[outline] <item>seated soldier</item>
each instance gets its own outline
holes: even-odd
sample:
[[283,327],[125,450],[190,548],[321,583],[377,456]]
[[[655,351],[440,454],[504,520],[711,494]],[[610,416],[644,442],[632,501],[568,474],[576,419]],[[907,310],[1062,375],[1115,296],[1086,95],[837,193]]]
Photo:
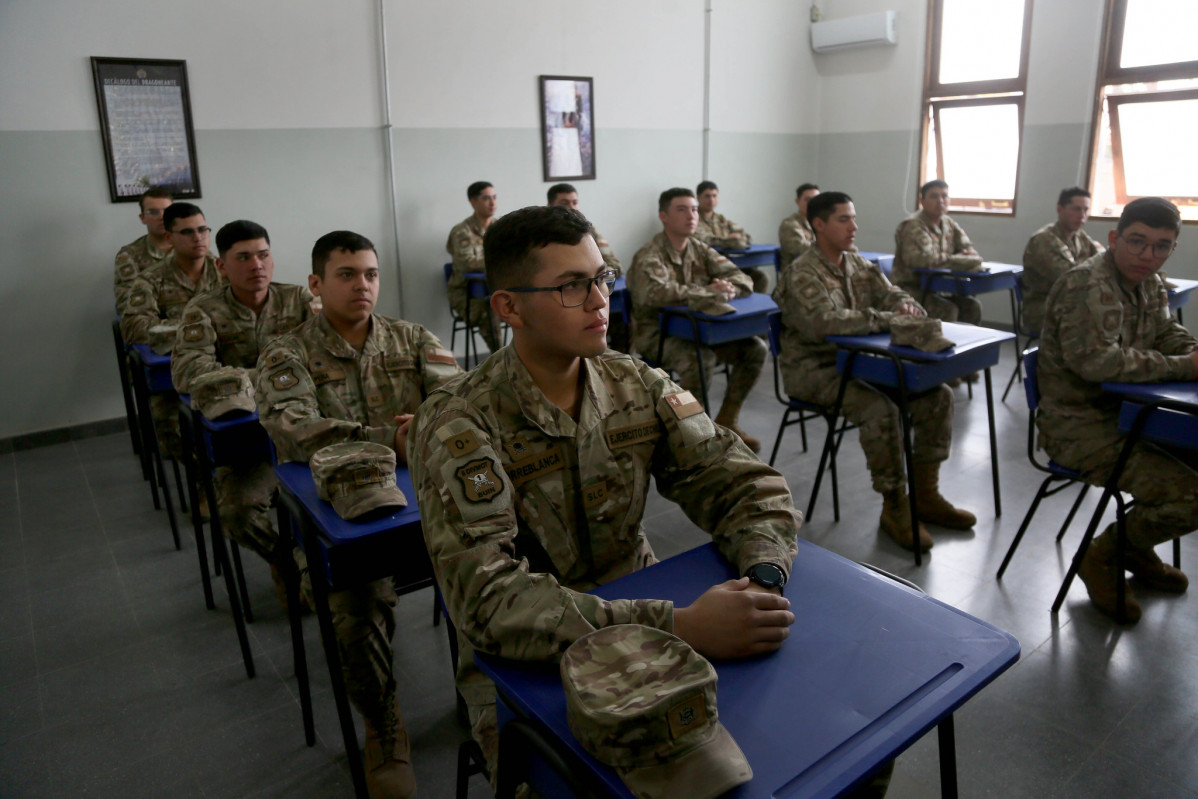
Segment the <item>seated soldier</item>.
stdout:
[[[713,424],[693,395],[635,357],[606,349],[607,298],[612,280],[581,214],[562,208],[531,207],[510,213],[491,226],[486,238],[486,267],[494,310],[513,330],[513,342],[475,370],[433,393],[418,412],[408,452],[428,550],[460,642],[457,684],[468,705],[474,736],[485,752],[494,780],[497,748],[494,686],[474,667],[473,650],[524,660],[555,661],[572,641],[599,627],[633,622],[672,632],[708,658],[748,657],[781,647],[794,617],[781,593],[794,555],[800,519],[783,478],[756,458],[729,430]],[[641,525],[651,476],[661,492],[711,535],[742,578],[712,587],[687,608],[659,599],[604,601],[586,591],[656,562]]]
[[[573,185],[566,183],[559,183],[550,187],[547,193],[548,205],[566,207],[575,210],[579,210],[579,201],[577,189]],[[592,226],[592,235],[607,267],[618,275],[622,274],[622,266],[605,238]]]
[[[376,249],[367,238],[347,231],[335,231],[320,238],[313,247],[309,288],[322,300],[322,312],[266,345],[258,361],[257,398],[260,417],[276,447],[279,462],[309,462],[313,453],[329,444],[368,440],[391,447],[402,465],[411,416],[430,392],[461,371],[454,359],[435,336],[417,324],[372,313],[380,291]],[[372,797],[409,797],[416,791],[409,744],[396,696],[392,644],[396,595],[390,578],[331,594],[329,598],[348,695],[362,716],[366,731],[364,754],[367,782]]]
[[[782,313],[783,330],[780,366],[788,395],[828,408],[834,406],[841,381],[836,365],[837,347],[825,340],[829,335],[862,335],[889,331],[891,319],[901,315],[923,317],[925,311],[907,292],[890,284],[880,269],[855,251],[856,213],[851,197],[841,192],[823,192],[808,203],[809,220],[816,235],[816,243],[784,270],[773,296]],[[944,385],[908,400],[914,431],[914,463],[919,523],[911,523],[898,407],[885,394],[856,379],[847,385],[841,413],[857,426],[874,488],[883,498],[879,527],[905,549],[930,548],[934,543],[923,522],[966,530],[976,523],[975,515],[952,506],[939,492],[939,468],[949,454],[954,406],[952,392]]]
[[1070,269],[1103,251],[1103,247],[1083,230],[1089,214],[1091,203],[1090,192],[1078,187],[1061,190],[1057,206],[1057,222],[1044,226],[1030,238],[1023,253],[1022,296],[1022,322],[1025,329],[1039,332],[1043,323],[1045,301],[1054,283]]
[[[733,249],[745,249],[751,244],[751,238],[744,228],[714,210],[718,207],[719,188],[713,181],[703,181],[697,186],[696,195],[699,205],[699,215],[698,222],[694,235],[698,240],[714,248]],[[743,270],[751,278],[754,292],[764,292],[768,286],[768,279],[762,270],[754,267]]]
[[[1118,428],[1121,399],[1102,390],[1102,381],[1131,382],[1186,381],[1198,378],[1198,341],[1170,315],[1165,287],[1158,273],[1176,246],[1181,227],[1180,211],[1170,202],[1160,197],[1145,197],[1126,204],[1115,230],[1108,232],[1108,250],[1094,256],[1056,281],[1049,295],[1042,329],[1038,368],[1041,403],[1037,419],[1041,445],[1055,462],[1080,472],[1088,483],[1104,486],[1125,442]],[[1184,593],[1189,583],[1185,574],[1161,561],[1152,548],[1198,528],[1198,474],[1192,452],[1185,458],[1147,442],[1136,444],[1117,487],[1136,499],[1125,521],[1128,547],[1122,564],[1144,588],[1173,593]],[[1113,522],[1090,546],[1078,571],[1096,608],[1126,623],[1140,619],[1141,607],[1127,585],[1125,614],[1117,617],[1116,591],[1125,578],[1116,561],[1116,526]]]
[[812,183],[803,183],[797,187],[795,203],[799,209],[781,222],[778,233],[780,245],[780,262],[783,269],[806,251],[814,242],[814,232],[811,228],[806,215],[808,201],[820,193],[819,187]]
[[162,212],[172,204],[172,194],[166,189],[154,187],[145,191],[139,199],[139,219],[148,231],[145,235],[122,247],[116,255],[114,270],[114,295],[118,309],[129,286],[139,274],[164,261],[172,252],[172,242],[163,225]]
[[948,184],[942,180],[931,180],[920,188],[921,210],[901,222],[895,233],[896,249],[892,274],[896,283],[916,297],[923,297],[922,302],[930,316],[947,321],[977,324],[981,322],[981,303],[975,298],[932,292],[923,295],[919,276],[911,270],[923,268],[942,268],[957,271],[978,271],[982,269],[982,259],[961,227],[947,213],[949,198]]
[[[633,308],[634,342],[638,351],[646,358],[656,359],[659,347],[658,308],[671,305],[690,304],[698,309],[723,307],[731,298],[748,296],[752,289],[750,279],[726,258],[693,237],[698,217],[698,203],[690,189],[674,188],[663,192],[659,199],[659,217],[664,229],[637,252],[630,268],[628,283]],[[712,347],[700,346],[708,382],[717,363],[730,363],[732,367],[724,400],[715,419],[715,423],[731,428],[753,451],[760,451],[760,442],[743,431],[738,424],[740,410],[758,377],[765,359],[766,345],[758,338],[754,337]],[[693,343],[669,335],[664,342],[661,367],[678,373],[680,386],[692,392],[703,389]]]
[[467,197],[474,211],[471,215],[451,229],[445,247],[452,257],[452,271],[448,285],[449,302],[454,314],[464,320],[468,319],[471,326],[479,331],[491,352],[499,350],[502,335],[499,324],[491,312],[487,299],[482,297],[470,298],[466,274],[483,272],[483,237],[494,216],[497,205],[497,195],[492,183],[480,181],[468,186]]
[[[150,329],[166,320],[177,325],[188,302],[196,295],[223,286],[226,282],[217,269],[215,259],[209,252],[209,229],[200,208],[190,203],[181,202],[172,204],[162,212],[163,225],[172,242],[173,256],[142,273],[130,283],[120,308],[122,337],[129,344],[150,344]],[[174,395],[154,394],[151,398],[151,409],[160,448],[164,455],[178,459],[181,455],[178,421],[177,400]]]
[[[290,331],[312,315],[313,296],[307,287],[272,282],[274,267],[268,232],[261,226],[245,219],[225,224],[216,234],[217,268],[230,284],[196,296],[185,307],[172,355],[172,382],[179,393],[190,394],[197,378],[226,366],[244,371],[252,383],[256,377],[256,366],[261,351],[272,338]],[[285,593],[276,560],[291,548],[278,552],[278,537],[270,519],[270,504],[277,482],[268,456],[258,460],[217,467],[214,477],[222,529],[235,542],[256,552],[269,563],[280,601],[285,603]]]

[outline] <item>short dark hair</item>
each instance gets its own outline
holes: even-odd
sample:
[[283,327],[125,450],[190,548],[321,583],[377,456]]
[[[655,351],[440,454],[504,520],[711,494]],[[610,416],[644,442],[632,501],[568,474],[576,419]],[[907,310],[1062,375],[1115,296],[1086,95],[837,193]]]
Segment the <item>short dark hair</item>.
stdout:
[[352,253],[367,250],[378,253],[374,245],[367,237],[350,231],[338,230],[326,234],[318,239],[313,246],[312,253],[312,273],[324,279],[325,267],[333,252],[342,251]]
[[813,189],[819,191],[819,186],[813,183],[803,183],[798,186],[796,190],[796,199],[800,199],[805,192]]
[[852,198],[844,192],[834,191],[827,191],[819,194],[809,200],[806,211],[808,222],[813,224],[814,220],[818,218],[826,222],[838,204],[852,203]]
[[236,220],[224,225],[217,233],[215,239],[218,252],[222,258],[236,243],[263,238],[269,245],[270,241],[269,235],[265,228],[254,222],[247,220]]
[[168,189],[161,187],[151,187],[142,194],[139,199],[139,211],[145,212],[144,200],[148,198],[167,199],[173,199],[173,195]]
[[719,190],[718,186],[714,181],[704,180],[698,184],[695,192],[696,196],[702,195],[705,191],[712,190]]
[[928,191],[935,188],[941,188],[947,190],[949,187],[946,181],[939,179],[934,179],[922,185],[919,190],[921,199],[925,196]]
[[694,198],[696,195],[690,189],[679,187],[675,187],[662,192],[659,197],[659,212],[666,212],[669,208],[673,200],[679,197],[689,197]]
[[577,193],[577,189],[573,185],[566,183],[559,183],[549,187],[547,194],[547,203],[552,205],[559,194]]
[[469,185],[467,191],[468,200],[473,200],[480,196],[483,191],[488,188],[492,188],[493,184],[487,181],[478,181]]
[[1058,206],[1066,206],[1076,197],[1084,197],[1089,198],[1093,195],[1087,190],[1077,186],[1064,189],[1060,192],[1058,200]]
[[535,271],[536,262],[533,252],[550,244],[576,245],[587,235],[592,234],[592,227],[588,220],[576,210],[560,206],[529,206],[506,214],[491,224],[484,237],[484,260],[488,286],[491,291],[527,284]]
[[191,203],[183,202],[175,202],[163,211],[163,222],[165,230],[168,232],[172,231],[174,221],[178,219],[186,218],[197,215],[203,216],[202,210],[197,206]]
[[1126,204],[1119,219],[1116,230],[1120,233],[1132,224],[1139,222],[1156,229],[1170,229],[1179,234],[1182,226],[1181,216],[1178,207],[1167,199],[1160,197],[1141,197]]

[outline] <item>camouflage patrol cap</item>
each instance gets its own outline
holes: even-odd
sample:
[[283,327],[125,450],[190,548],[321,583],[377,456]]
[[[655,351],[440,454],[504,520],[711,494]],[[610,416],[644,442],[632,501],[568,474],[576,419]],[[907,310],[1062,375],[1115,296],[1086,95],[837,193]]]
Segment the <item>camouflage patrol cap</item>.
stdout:
[[254,387],[245,369],[225,366],[194,378],[190,385],[191,407],[210,419],[216,419],[235,411],[245,411],[252,412],[256,410]]
[[892,318],[890,322],[891,341],[893,345],[910,347],[927,352],[937,352],[953,347],[956,343],[944,337],[940,320],[928,317],[917,317],[906,315],[900,315]]
[[568,723],[574,735],[589,753],[614,768],[638,799],[664,799],[668,797],[711,799],[753,778],[752,770],[736,742],[718,720],[716,701],[717,676],[713,666],[682,640],[666,632],[641,625],[628,624],[605,627],[579,638],[564,652],[560,668],[566,695]]
[[171,354],[175,342],[178,329],[178,323],[164,321],[148,328],[148,341],[153,351],[159,355],[166,355]]
[[344,519],[353,520],[382,509],[407,507],[408,501],[396,484],[396,457],[394,451],[385,445],[369,442],[346,442],[327,446],[315,452],[311,457],[310,466],[319,497],[331,503],[335,511]]

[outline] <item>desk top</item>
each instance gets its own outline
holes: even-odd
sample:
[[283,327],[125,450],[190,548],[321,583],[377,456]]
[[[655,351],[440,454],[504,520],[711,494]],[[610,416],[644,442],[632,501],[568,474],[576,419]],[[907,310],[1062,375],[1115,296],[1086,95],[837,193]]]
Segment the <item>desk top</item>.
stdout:
[[876,263],[883,258],[888,258],[893,259],[895,254],[888,253],[858,250],[857,254],[869,261]]
[[[898,753],[958,707],[1018,659],[1020,649],[1016,639],[986,623],[802,540],[786,591],[798,618],[785,645],[775,654],[749,660],[717,662],[719,719],[741,746],[755,773],[754,779],[727,794],[736,799],[832,797]],[[521,664],[479,656],[478,662],[519,712],[539,718],[590,766],[612,795],[631,796],[614,772],[585,753],[569,731],[557,664]],[[705,545],[597,589],[595,593],[607,598],[665,598],[686,605],[712,585],[737,575],[712,545]]]
[[1198,280],[1188,280],[1169,276],[1167,281],[1176,287],[1168,290],[1169,295],[1174,295],[1187,293],[1198,287]]
[[772,253],[779,250],[780,246],[776,244],[762,244],[751,244],[744,248],[739,249],[718,247],[713,249],[722,254],[728,257],[739,256],[761,253]]
[[916,268],[912,270],[915,274],[928,275],[947,275],[962,279],[975,278],[983,278],[990,276],[1013,274],[1021,274],[1023,270],[1023,265],[994,262],[983,262],[984,271],[957,271],[946,268]]
[[406,507],[388,515],[363,522],[349,521],[342,519],[328,502],[319,498],[308,464],[293,462],[275,465],[275,472],[282,486],[296,498],[315,522],[329,545],[334,546],[352,543],[382,533],[389,533],[414,524],[419,526],[420,516],[415,501],[416,496],[408,470],[401,467],[396,469],[396,483],[410,503]]
[[778,307],[770,295],[762,293],[753,293],[746,297],[732,299],[729,303],[736,309],[735,313],[712,315],[692,311],[685,305],[666,306],[663,310],[675,314],[691,316],[703,321],[722,322],[737,320],[750,316],[765,315],[778,311]]
[[866,346],[888,349],[905,360],[924,361],[944,361],[971,351],[1000,344],[1014,339],[1013,333],[978,326],[948,322],[942,322],[942,333],[950,340],[955,342],[955,346],[940,352],[930,353],[911,347],[891,345],[889,333],[851,336],[828,336],[827,340],[842,347],[850,348]]
[[1166,399],[1190,404],[1198,406],[1198,381],[1186,382],[1136,383],[1104,382],[1100,385],[1106,391],[1120,395],[1134,401],[1142,402]]

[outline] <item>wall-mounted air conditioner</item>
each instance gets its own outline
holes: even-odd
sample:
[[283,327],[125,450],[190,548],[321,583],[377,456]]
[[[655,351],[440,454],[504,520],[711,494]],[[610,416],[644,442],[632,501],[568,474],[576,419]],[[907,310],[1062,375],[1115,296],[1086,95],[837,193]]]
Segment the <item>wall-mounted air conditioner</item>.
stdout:
[[897,11],[887,11],[872,14],[811,23],[811,47],[817,53],[833,52],[846,49],[883,45],[895,45],[897,41],[896,31]]

